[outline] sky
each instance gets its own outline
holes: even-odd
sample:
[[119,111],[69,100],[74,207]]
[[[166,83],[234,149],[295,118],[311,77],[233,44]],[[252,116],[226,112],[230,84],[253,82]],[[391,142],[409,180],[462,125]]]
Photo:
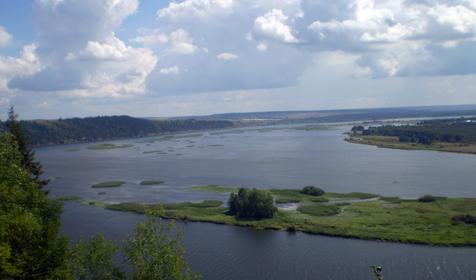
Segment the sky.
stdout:
[[142,117],[200,115],[228,112],[365,108],[410,106],[476,104],[476,0],[176,0],[18,0],[0,2],[0,118],[4,118],[9,106],[14,105],[23,119],[44,119],[106,115],[128,115]]

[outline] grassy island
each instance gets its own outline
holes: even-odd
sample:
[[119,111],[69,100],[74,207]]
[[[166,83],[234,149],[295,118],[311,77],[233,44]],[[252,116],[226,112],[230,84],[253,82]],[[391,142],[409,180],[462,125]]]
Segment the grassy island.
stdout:
[[123,181],[107,181],[103,182],[97,183],[93,185],[92,184],[92,188],[112,188],[119,187],[125,184],[125,182]]
[[159,185],[165,182],[161,180],[145,180],[140,182],[140,185],[147,186]]
[[[288,209],[282,208],[277,204],[279,210],[272,218],[259,220],[241,219],[229,214],[229,210],[222,201],[206,201],[195,203],[189,202],[173,204],[151,204],[129,203],[111,204],[105,205],[106,209],[139,213],[143,213],[146,207],[165,207],[163,217],[188,221],[206,222],[251,227],[257,229],[265,229],[299,231],[314,234],[365,239],[436,245],[448,245],[453,246],[476,245],[476,227],[474,223],[476,214],[476,198],[439,198],[429,202],[422,202],[415,199],[402,199],[395,197],[383,197],[376,195],[364,193],[326,193],[317,197],[301,193],[301,190],[287,189],[269,189],[275,201],[283,201],[296,204],[295,208]],[[193,191],[236,192],[237,188],[229,188],[221,186],[211,185],[207,186],[192,187]]]

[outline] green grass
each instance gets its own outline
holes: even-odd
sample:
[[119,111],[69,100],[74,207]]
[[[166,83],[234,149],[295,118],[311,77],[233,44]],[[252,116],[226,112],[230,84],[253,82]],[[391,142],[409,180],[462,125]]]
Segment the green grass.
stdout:
[[302,205],[297,208],[297,211],[306,214],[314,216],[331,216],[339,214],[341,208],[337,205],[316,204],[310,204],[312,205]]
[[155,185],[159,185],[165,182],[161,180],[145,180],[140,182],[140,185],[147,186]]
[[116,149],[129,148],[134,146],[131,144],[120,144],[122,145],[115,144],[105,143],[103,144],[99,144],[91,146],[90,146],[86,149],[95,150],[107,150]]
[[125,184],[125,182],[123,181],[107,181],[103,182],[97,183],[93,185],[92,184],[92,188],[112,188],[119,187]]
[[332,126],[318,125],[306,125],[304,126],[300,126],[292,128],[295,130],[308,131],[315,131],[328,130],[333,128]]
[[[476,226],[462,223],[452,224],[451,217],[458,215],[471,215],[476,216],[476,198],[450,198],[439,200],[429,203],[421,203],[416,200],[402,199],[395,197],[380,197],[372,194],[360,193],[327,193],[319,197],[314,197],[302,194],[298,190],[272,189],[270,191],[278,203],[298,203],[299,207],[295,210],[281,210],[271,219],[255,221],[251,220],[241,220],[227,214],[227,209],[221,201],[205,201],[197,203],[189,202],[173,204],[152,204],[124,203],[103,206],[107,209],[140,213],[144,213],[144,207],[164,207],[166,211],[162,214],[163,218],[168,218],[252,227],[257,229],[294,230],[315,234],[410,243],[459,246],[466,245],[476,245]],[[198,191],[221,192],[227,193],[238,189],[214,185],[196,186],[191,189]]]
[[69,152],[73,152],[80,151],[80,148],[67,148],[69,149],[65,149],[65,151]]

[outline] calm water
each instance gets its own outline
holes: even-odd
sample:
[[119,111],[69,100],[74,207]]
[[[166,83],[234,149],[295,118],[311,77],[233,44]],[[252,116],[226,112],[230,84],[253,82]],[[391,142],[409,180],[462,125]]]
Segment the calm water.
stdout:
[[[37,155],[49,177],[62,177],[51,182],[49,186],[52,195],[77,195],[89,199],[99,199],[111,202],[126,201],[175,201],[213,199],[225,199],[224,194],[212,194],[188,191],[189,186],[207,184],[285,188],[298,188],[310,184],[318,185],[328,191],[344,192],[357,191],[405,197],[416,197],[426,193],[449,196],[476,196],[475,183],[476,156],[422,151],[407,151],[384,149],[344,142],[342,133],[349,128],[341,127],[331,130],[305,131],[289,128],[278,130],[234,130],[197,133],[178,136],[115,141],[115,143],[133,143],[133,148],[102,151],[86,149],[90,144],[51,147],[39,149]],[[444,248],[376,242],[269,231],[258,231],[235,227],[196,223],[184,224],[187,257],[193,268],[201,273],[205,279],[371,279],[369,266],[376,263],[384,265],[388,279],[476,279],[476,248]],[[63,232],[73,239],[90,236],[100,232],[115,240],[123,239],[143,217],[126,213],[114,212],[67,202],[63,219]],[[99,195],[97,189],[91,189],[91,184],[106,180],[123,180],[128,183],[122,188],[106,190],[106,194]],[[137,185],[143,179],[160,179],[165,181],[164,185],[154,187]],[[79,151],[65,151],[72,148],[79,148]]]

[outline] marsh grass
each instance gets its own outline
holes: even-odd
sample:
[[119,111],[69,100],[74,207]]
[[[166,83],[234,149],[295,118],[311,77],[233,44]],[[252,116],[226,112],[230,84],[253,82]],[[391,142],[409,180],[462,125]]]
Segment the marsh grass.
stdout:
[[93,185],[92,184],[92,188],[112,188],[119,187],[125,184],[125,182],[123,181],[107,181],[103,182],[97,183]]

